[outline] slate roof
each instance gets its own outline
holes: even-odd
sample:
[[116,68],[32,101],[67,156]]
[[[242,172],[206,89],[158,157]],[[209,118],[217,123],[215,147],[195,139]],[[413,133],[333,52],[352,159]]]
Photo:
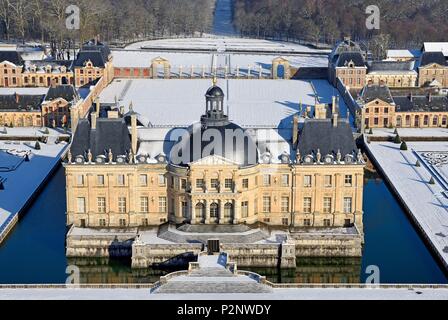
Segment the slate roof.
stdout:
[[103,155],[107,157],[109,148],[111,149],[115,160],[118,155],[126,155],[131,149],[131,143],[129,130],[122,118],[115,119],[103,118],[97,119],[96,129],[92,131],[90,121],[86,119],[80,120],[71,146],[71,152],[74,157],[81,155],[86,156],[89,149],[91,150],[94,160],[98,155]]
[[376,99],[380,99],[385,102],[389,103],[393,103],[394,101],[392,97],[391,93],[388,87],[383,85],[366,85],[361,92],[359,97],[362,102],[367,103],[368,103],[375,100]]
[[49,88],[48,92],[45,97],[44,101],[51,101],[60,98],[62,98],[68,102],[70,102],[75,101],[79,99],[79,95],[76,89],[73,85],[58,85],[53,87],[53,86]]
[[66,67],[66,70],[70,70],[70,68],[73,62],[68,60],[48,61],[34,61],[30,60],[25,62],[25,73],[26,71],[30,72],[32,67],[35,67],[37,72],[41,71],[44,72],[46,67],[49,66],[51,67],[53,73],[60,72],[62,67]]
[[396,111],[401,112],[419,111],[428,112],[440,111],[443,112],[448,112],[448,97],[444,96],[432,96],[430,102],[429,96],[413,96],[411,101],[411,96],[397,96],[393,98],[396,104]]
[[100,51],[102,55],[104,61],[108,61],[111,54],[111,51],[108,45],[93,39],[83,44],[82,49],[82,51]]
[[421,58],[420,66],[423,67],[431,64],[436,63],[442,66],[448,66],[446,59],[443,53],[441,52],[424,52]]
[[374,61],[369,64],[369,72],[373,72],[394,71],[399,71],[404,72],[409,71],[413,71],[414,63],[412,62],[405,62],[385,61]]
[[103,57],[102,53],[99,51],[84,51],[84,50],[79,52],[77,58],[74,62],[73,66],[76,67],[84,67],[86,62],[90,60],[93,64],[94,67],[104,68],[106,62]]
[[16,51],[11,51],[5,50],[7,51],[0,51],[0,62],[2,62],[7,61],[16,65],[16,66],[20,66],[24,64],[24,62],[20,54]]
[[29,111],[37,111],[41,110],[41,105],[44,95],[23,95],[13,94],[11,95],[0,95],[0,111],[20,111],[24,112]]
[[346,67],[350,61],[353,61],[355,67],[365,67],[366,65],[365,61],[361,53],[357,52],[342,52],[337,59],[336,64],[337,67]]
[[324,119],[322,120],[312,119],[306,121],[300,133],[299,138],[298,148],[303,157],[304,156],[311,154],[315,155],[319,149],[323,157],[329,154],[336,156],[339,149],[343,157],[348,154],[356,155],[358,151],[354,139],[350,124],[343,120],[338,120],[338,125],[334,127],[331,119]]

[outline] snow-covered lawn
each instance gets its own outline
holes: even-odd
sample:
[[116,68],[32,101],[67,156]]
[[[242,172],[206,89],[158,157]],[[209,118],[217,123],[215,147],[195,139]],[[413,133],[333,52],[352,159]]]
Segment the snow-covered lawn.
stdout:
[[[448,152],[448,142],[407,142],[409,151],[399,151],[400,145],[387,142],[373,142],[367,145],[382,169],[399,194],[402,200],[409,209],[417,222],[438,253],[447,268],[448,268],[448,200],[444,195],[445,188],[442,180],[437,180],[437,170],[431,172],[431,168],[426,161],[421,158],[422,153],[430,151],[435,152]],[[431,177],[434,177],[435,181],[434,185],[429,184]],[[416,166],[417,160],[421,161],[421,167]],[[442,167],[446,171],[447,164]]]
[[39,299],[48,300],[68,300],[72,299],[87,300],[197,300],[214,300],[219,301],[242,300],[253,300],[257,301],[266,300],[333,300],[337,299],[358,300],[448,300],[448,289],[442,289],[420,288],[410,289],[405,287],[396,289],[388,288],[373,288],[369,289],[353,288],[311,288],[273,289],[272,293],[248,294],[237,293],[225,294],[150,294],[150,289],[123,289],[119,288],[115,289],[0,289],[0,299],[9,300],[35,300]]
[[[398,128],[397,130],[399,135],[403,138],[410,137],[444,137],[448,138],[448,128]],[[396,129],[380,128],[374,128],[373,131],[373,136],[387,137],[388,136],[395,136],[394,131]]]
[[[1,160],[5,160],[6,165],[21,161],[21,154],[29,153],[29,162],[24,161],[14,170],[6,172],[0,172],[0,180],[3,181],[4,190],[0,190],[0,231],[5,222],[12,216],[17,215],[44,180],[52,169],[56,166],[67,146],[65,142],[58,144],[48,144],[40,143],[41,150],[34,150],[35,142],[18,142],[0,141],[0,167],[4,166]],[[16,155],[6,155],[8,151]]]

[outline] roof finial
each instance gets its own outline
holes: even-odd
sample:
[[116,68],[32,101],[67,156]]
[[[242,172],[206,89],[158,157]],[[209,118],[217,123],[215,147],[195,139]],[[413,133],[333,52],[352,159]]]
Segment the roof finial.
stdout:
[[129,111],[132,112],[133,110],[133,103],[131,100],[129,107]]
[[214,75],[212,80],[213,86],[216,86],[217,84],[217,79],[216,75]]

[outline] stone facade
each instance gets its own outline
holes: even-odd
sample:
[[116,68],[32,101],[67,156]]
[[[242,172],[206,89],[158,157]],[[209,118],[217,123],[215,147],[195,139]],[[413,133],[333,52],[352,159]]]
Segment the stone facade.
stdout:
[[419,67],[419,86],[421,87],[426,86],[436,81],[444,88],[448,88],[448,66],[444,65],[440,65],[435,63],[428,65]]

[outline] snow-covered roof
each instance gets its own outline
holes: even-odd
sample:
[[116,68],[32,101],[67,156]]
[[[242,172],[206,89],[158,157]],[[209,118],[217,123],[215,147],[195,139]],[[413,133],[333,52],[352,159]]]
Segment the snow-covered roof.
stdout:
[[[279,55],[275,53],[269,54],[246,54],[224,53],[202,53],[180,52],[164,52],[133,50],[117,50],[112,52],[113,58],[113,65],[118,68],[147,68],[151,66],[151,61],[158,57],[162,57],[168,60],[174,70],[178,70],[179,66],[183,66],[185,72],[189,72],[190,66],[194,66],[197,73],[204,65],[207,69],[212,66],[221,67],[227,66],[232,70],[236,69],[238,65],[242,69],[247,69],[249,65],[254,70],[258,70],[259,66],[266,70],[270,71],[273,59],[277,58]],[[305,55],[293,56],[284,56],[290,63],[294,67],[325,67],[329,64],[327,56]]]
[[46,87],[35,87],[31,88],[0,88],[0,95],[10,95],[16,93],[20,95],[44,95],[48,92],[48,88]]
[[421,56],[421,51],[419,50],[412,50],[405,49],[401,50],[389,50],[387,51],[387,55],[388,59],[406,58],[410,58],[411,59],[413,58],[417,58]]
[[[134,111],[148,119],[152,126],[187,127],[198,121],[205,111],[205,93],[211,85],[211,81],[204,79],[191,80],[137,79],[132,80],[116,79],[100,94],[100,103],[114,105],[116,96],[119,103],[127,109],[132,101]],[[218,84],[223,90],[226,96],[223,109],[229,114],[229,119],[244,128],[290,128],[293,114],[299,110],[299,104],[315,106],[315,95],[312,85],[308,82],[296,80],[292,81],[278,80],[235,80],[219,80]]]
[[424,45],[424,51],[427,52],[443,52],[446,57],[448,57],[448,42],[425,42]]

